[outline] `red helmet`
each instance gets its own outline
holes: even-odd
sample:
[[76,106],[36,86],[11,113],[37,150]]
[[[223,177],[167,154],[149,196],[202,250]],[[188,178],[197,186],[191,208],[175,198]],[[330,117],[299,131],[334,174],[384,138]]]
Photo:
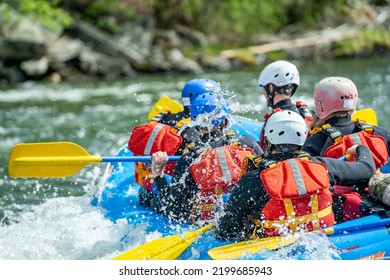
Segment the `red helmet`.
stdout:
[[355,110],[357,105],[358,97],[358,91],[354,83],[350,79],[342,77],[328,77],[323,79],[315,86],[314,93],[315,112],[319,119],[323,119],[335,112],[339,112],[346,111]]

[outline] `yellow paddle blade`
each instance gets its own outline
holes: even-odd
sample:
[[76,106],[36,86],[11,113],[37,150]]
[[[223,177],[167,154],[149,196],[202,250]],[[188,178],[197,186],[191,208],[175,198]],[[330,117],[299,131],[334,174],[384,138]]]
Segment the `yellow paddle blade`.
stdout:
[[186,234],[179,234],[167,237],[160,238],[144,244],[131,250],[124,253],[115,257],[114,260],[174,260],[184,251],[201,235],[213,227],[212,223],[197,230],[185,233]]
[[102,158],[92,156],[85,151],[82,147],[74,143],[68,142],[48,142],[44,143],[23,143],[15,145],[11,150],[8,165],[8,172],[11,177],[46,177],[59,178],[73,175],[90,163],[102,162]]
[[172,99],[167,96],[162,96],[156,103],[151,110],[148,115],[149,120],[161,112],[166,112],[170,111],[172,113],[177,113],[183,111],[184,109],[182,105],[176,101]]
[[230,260],[237,259],[247,254],[255,254],[263,250],[274,250],[293,243],[300,238],[291,236],[285,237],[278,236],[276,237],[272,237],[256,239],[257,240],[244,241],[214,248],[208,251],[208,255],[215,260]]
[[371,108],[366,108],[364,109],[358,110],[353,114],[352,119],[353,121],[362,120],[366,122],[368,124],[377,126],[378,124],[376,115],[375,111]]

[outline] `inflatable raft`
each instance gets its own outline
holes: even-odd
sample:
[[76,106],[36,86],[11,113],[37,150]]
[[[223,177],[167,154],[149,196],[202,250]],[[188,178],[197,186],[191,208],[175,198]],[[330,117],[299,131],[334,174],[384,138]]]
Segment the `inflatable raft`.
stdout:
[[[186,249],[177,255],[176,259],[297,259],[383,259],[390,258],[390,211],[376,214],[340,224],[334,226],[327,231],[327,235],[320,233],[309,233],[302,236],[285,239],[273,239],[271,243],[264,246],[266,240],[258,240],[258,242],[243,242],[234,244],[216,239],[213,230],[209,230],[196,238],[191,245],[186,245]],[[193,231],[197,229],[194,225],[182,224],[169,221],[166,216],[159,214],[152,210],[141,206],[138,201],[138,194],[140,187],[134,180],[134,162],[113,162],[108,165],[101,182],[99,190],[95,195],[91,203],[95,206],[100,207],[105,213],[106,217],[114,221],[125,218],[130,225],[144,225],[146,234],[152,234],[162,237],[167,237]],[[262,128],[258,126],[249,127],[246,122],[247,131],[241,130],[241,134],[249,134],[255,131],[254,136],[259,135],[258,130]],[[119,149],[115,157],[132,156],[126,145]],[[268,250],[273,248],[279,250]],[[243,127],[237,123],[238,127]]]

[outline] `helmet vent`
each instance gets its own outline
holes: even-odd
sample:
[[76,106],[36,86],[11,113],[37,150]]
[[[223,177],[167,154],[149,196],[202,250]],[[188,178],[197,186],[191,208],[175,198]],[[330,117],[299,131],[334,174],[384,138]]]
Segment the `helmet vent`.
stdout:
[[276,78],[280,75],[278,74],[277,74],[273,77]]
[[279,132],[278,136],[279,135],[280,136],[284,134],[286,132],[283,131]]

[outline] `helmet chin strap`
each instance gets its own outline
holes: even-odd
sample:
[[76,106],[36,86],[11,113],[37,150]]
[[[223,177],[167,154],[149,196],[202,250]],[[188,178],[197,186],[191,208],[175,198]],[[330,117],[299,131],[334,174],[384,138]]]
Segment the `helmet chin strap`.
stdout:
[[274,101],[275,93],[273,84],[269,84],[265,86],[264,89],[266,91],[267,97],[267,106],[272,107],[270,108],[274,109]]
[[265,87],[264,88],[267,94],[267,105],[273,109],[275,109],[275,107],[274,100],[277,93],[285,94],[290,96],[291,97],[295,92],[297,88],[297,86],[293,84],[290,84],[286,86],[278,87],[272,84],[269,84]]
[[263,152],[271,152],[272,145],[269,141],[267,137],[264,138],[264,143],[266,151]]

